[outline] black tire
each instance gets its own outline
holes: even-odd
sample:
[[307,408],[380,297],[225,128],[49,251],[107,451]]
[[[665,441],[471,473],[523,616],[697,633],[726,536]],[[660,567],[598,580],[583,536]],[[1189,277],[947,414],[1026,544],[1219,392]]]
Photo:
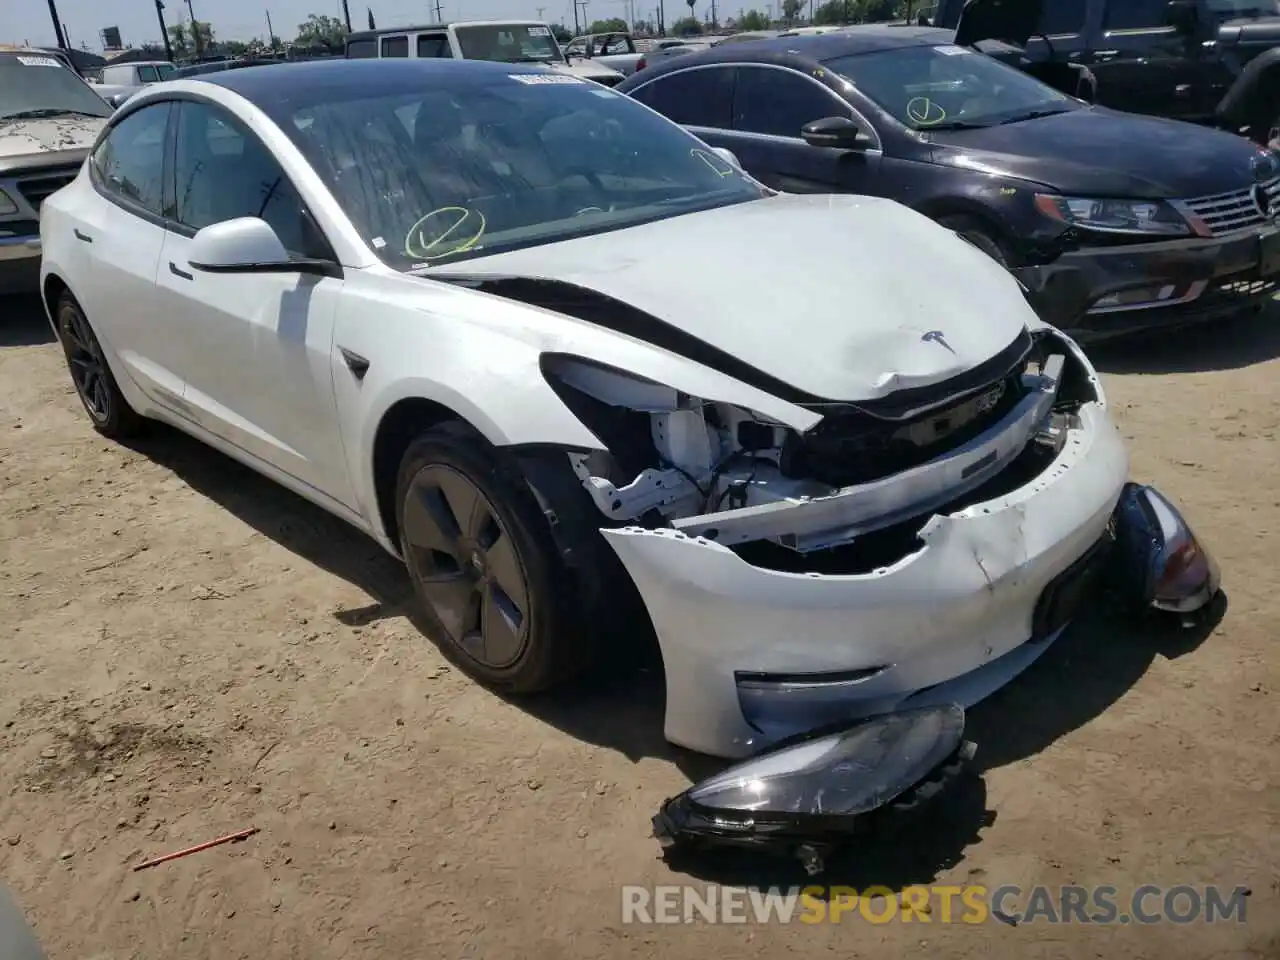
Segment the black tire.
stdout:
[[[505,693],[530,694],[547,690],[571,678],[586,666],[582,626],[572,604],[573,591],[543,511],[513,462],[468,426],[455,420],[424,431],[407,449],[398,474],[396,500],[401,550],[413,584],[416,602],[443,652],[465,672],[488,687]],[[461,492],[468,484],[485,501],[460,520],[452,512],[468,510]],[[472,521],[484,511],[490,526]]]
[[57,332],[77,394],[95,429],[108,439],[121,440],[136,436],[143,431],[146,421],[131,408],[121,391],[110,369],[99,341],[82,309],[70,292],[63,291],[56,306]]
[[938,218],[937,223],[956,232],[987,254],[1002,266],[1008,268],[1010,264],[1010,259],[1003,245],[984,222],[974,217],[966,215],[949,215]]

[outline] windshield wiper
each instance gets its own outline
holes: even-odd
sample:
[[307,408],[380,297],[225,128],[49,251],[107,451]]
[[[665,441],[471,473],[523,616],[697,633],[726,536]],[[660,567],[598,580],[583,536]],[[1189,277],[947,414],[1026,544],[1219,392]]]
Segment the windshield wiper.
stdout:
[[1059,108],[1047,108],[1018,115],[999,121],[997,125],[1004,125],[1061,114],[1069,111],[1069,109]]
[[992,124],[960,120],[955,120],[926,125],[917,128],[918,132],[925,133],[942,130],[984,129],[988,127]]
[[80,110],[56,108],[43,108],[21,111],[0,116],[0,121],[6,121],[28,119],[41,119],[68,116],[102,117],[102,115]]

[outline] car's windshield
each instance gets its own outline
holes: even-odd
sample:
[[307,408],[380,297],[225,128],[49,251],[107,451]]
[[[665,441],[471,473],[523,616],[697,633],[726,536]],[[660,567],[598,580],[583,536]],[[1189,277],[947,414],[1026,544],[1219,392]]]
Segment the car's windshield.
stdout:
[[30,54],[0,53],[0,122],[17,119],[31,119],[69,115],[110,116],[113,110],[99,95],[56,57],[34,52]]
[[953,45],[905,47],[837,58],[824,62],[829,69],[855,85],[857,89],[904,125],[919,130],[993,125],[1075,109],[1082,104],[1024,73],[968,48]]
[[1273,17],[1280,16],[1280,0],[1206,0],[1209,9],[1218,19],[1225,20],[1240,18]]
[[542,25],[504,24],[485,24],[455,28],[455,33],[464,58],[468,59],[507,62],[542,62],[563,60],[562,55],[549,27]]
[[423,83],[390,95],[318,100],[291,110],[283,125],[323,178],[366,241],[391,267],[409,269],[563,240],[759,198],[768,192],[684,131],[628,98],[586,80],[558,74],[524,73],[448,88]]

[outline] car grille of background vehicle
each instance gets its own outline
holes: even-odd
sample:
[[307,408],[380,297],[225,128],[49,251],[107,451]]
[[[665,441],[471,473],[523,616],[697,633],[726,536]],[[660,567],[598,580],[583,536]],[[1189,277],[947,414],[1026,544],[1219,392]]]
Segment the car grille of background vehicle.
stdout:
[[1266,200],[1267,211],[1265,215],[1257,203],[1253,187],[1185,201],[1185,206],[1202,220],[1210,230],[1213,237],[1258,226],[1271,220],[1279,210],[1280,192],[1280,176],[1260,185]]
[[39,175],[21,178],[18,182],[18,188],[31,207],[38,212],[43,200],[74,180],[79,170],[79,165],[43,172]]

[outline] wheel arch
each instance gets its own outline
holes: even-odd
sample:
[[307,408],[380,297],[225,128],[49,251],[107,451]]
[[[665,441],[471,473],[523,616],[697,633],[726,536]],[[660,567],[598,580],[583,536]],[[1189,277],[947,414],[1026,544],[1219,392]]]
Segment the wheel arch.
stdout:
[[1274,112],[1280,112],[1280,107],[1276,106],[1275,95],[1280,92],[1280,46],[1263,52],[1249,62],[1217,105],[1215,112],[1218,122],[1227,129],[1236,130],[1246,126],[1252,127],[1258,120],[1264,108]]

